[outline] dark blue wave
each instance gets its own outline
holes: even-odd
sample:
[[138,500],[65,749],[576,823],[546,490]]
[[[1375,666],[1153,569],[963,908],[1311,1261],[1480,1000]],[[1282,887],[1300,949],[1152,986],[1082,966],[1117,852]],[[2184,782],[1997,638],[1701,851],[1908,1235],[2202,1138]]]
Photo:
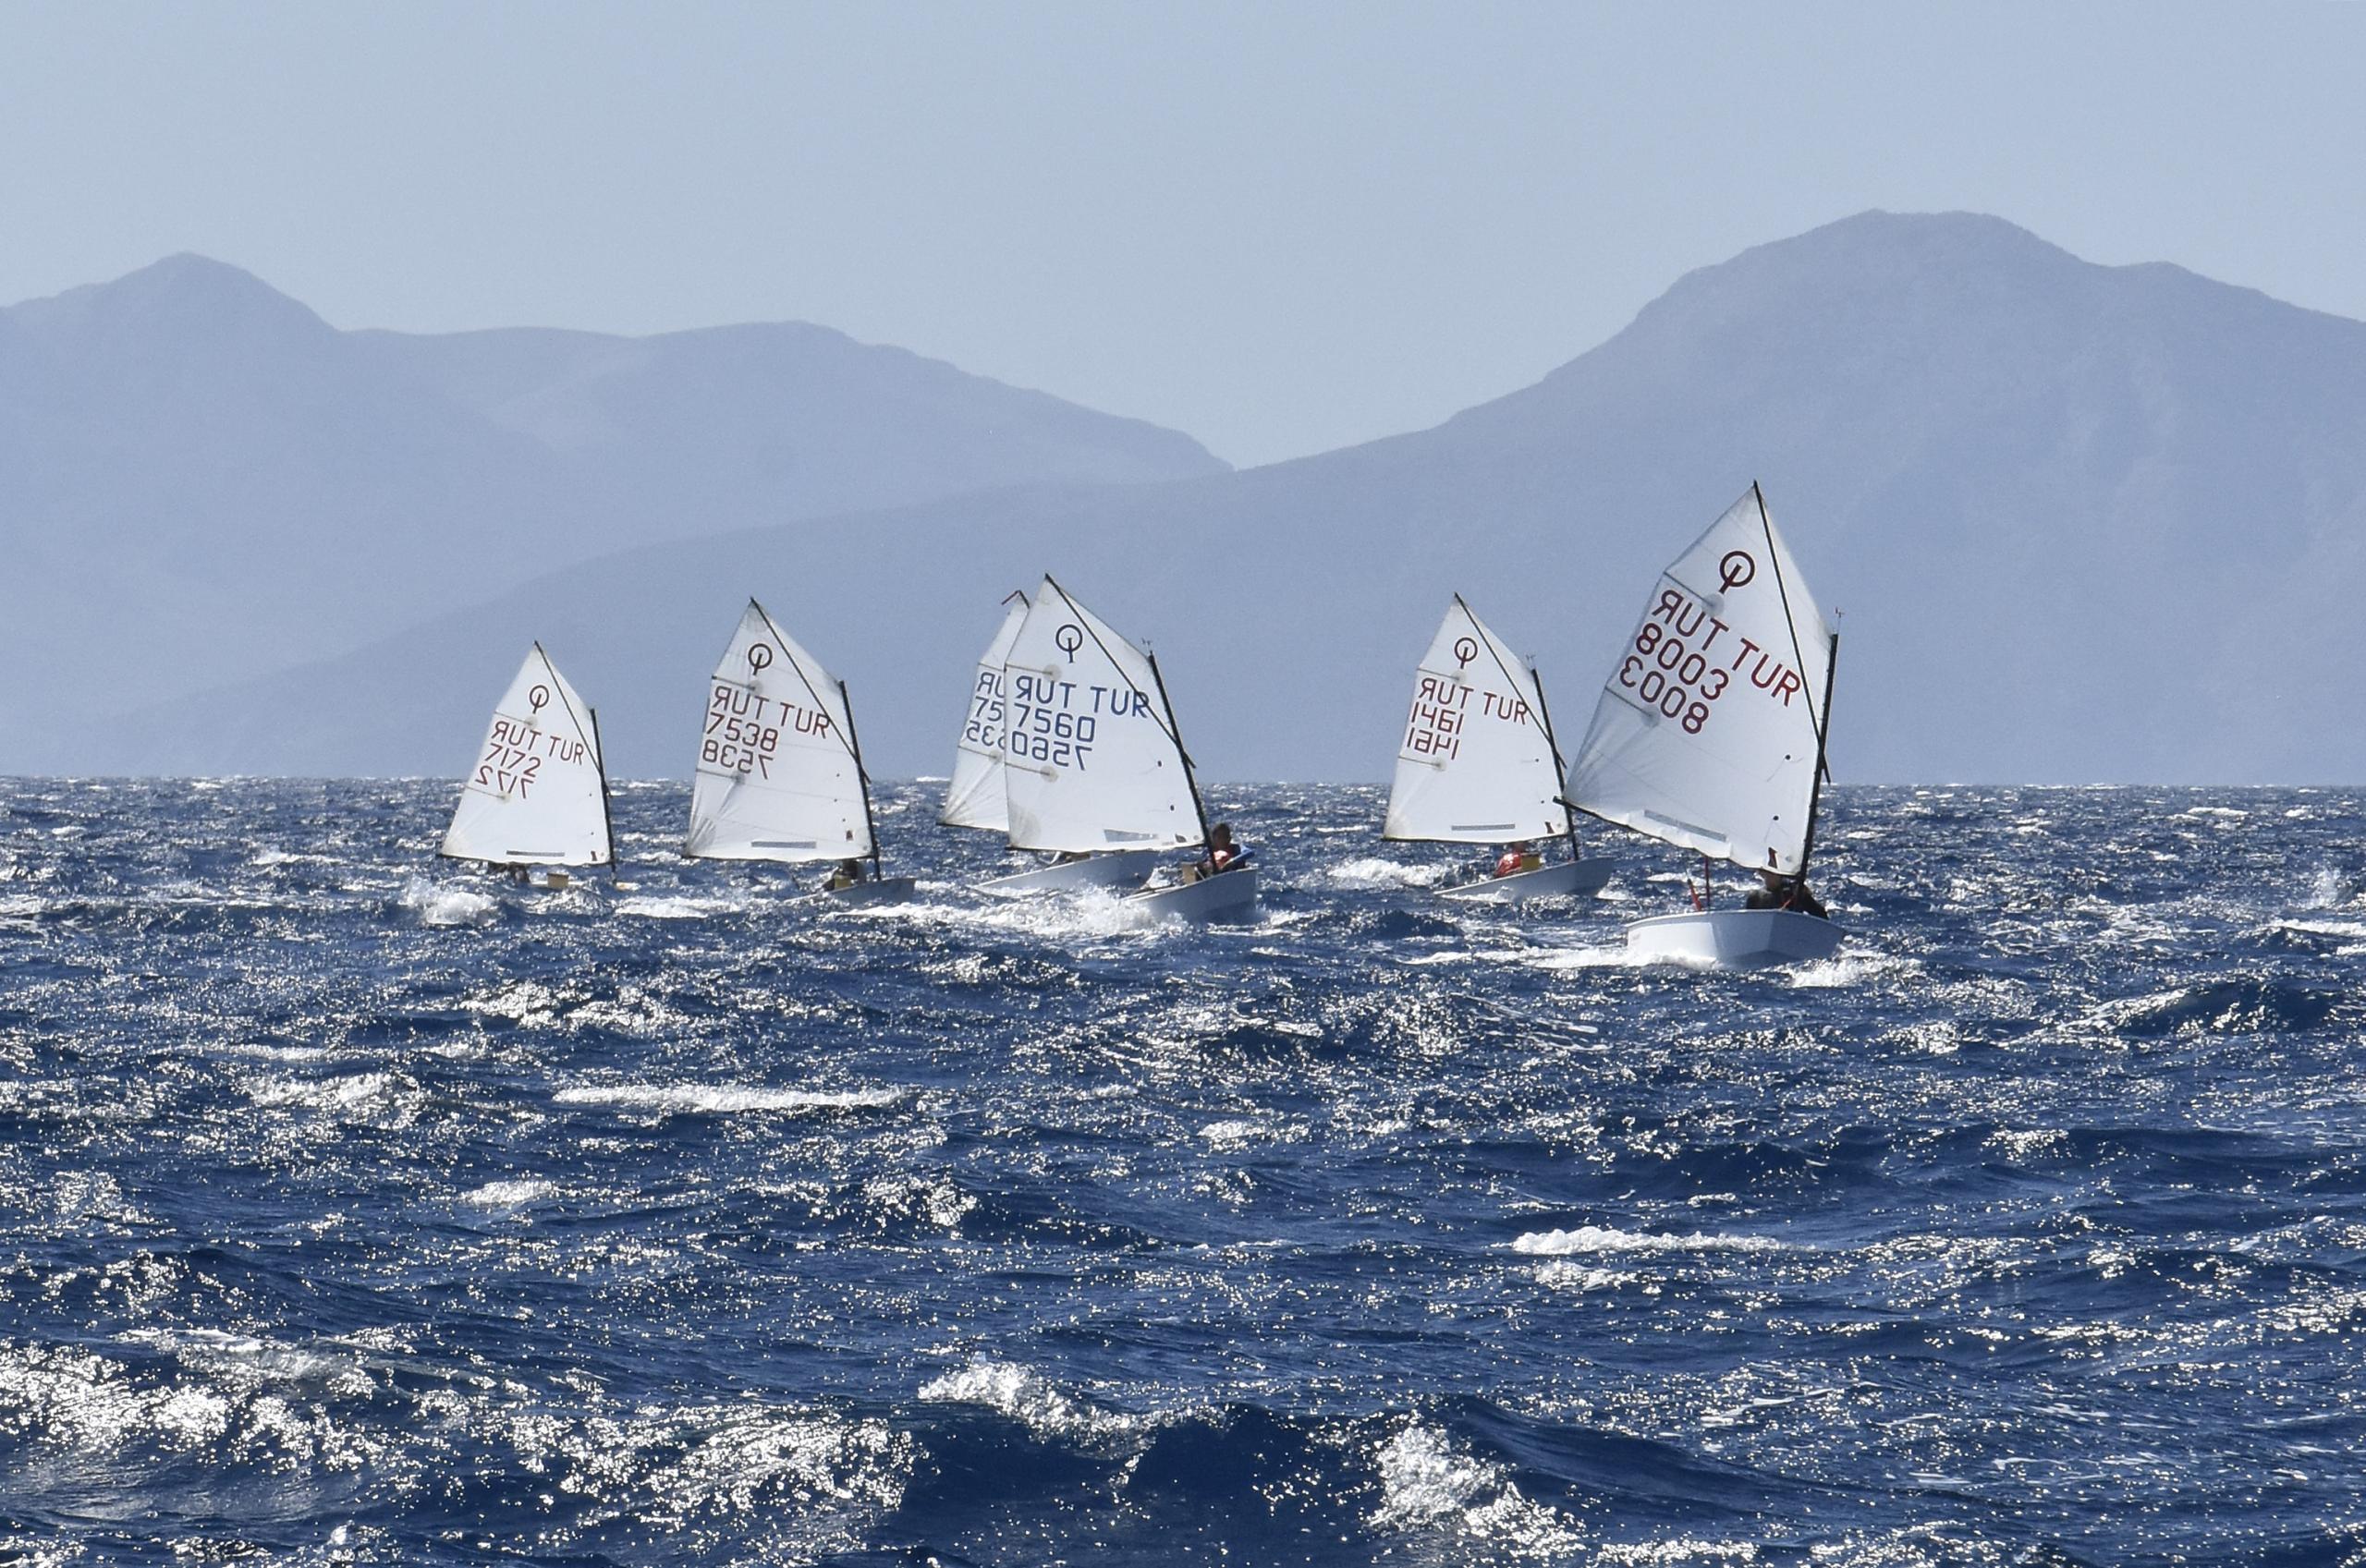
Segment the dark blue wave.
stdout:
[[1429,893],[1468,853],[1378,843],[1376,791],[1276,786],[1225,792],[1217,806],[1257,846],[1270,896],[1261,923],[1213,931],[1138,930],[1112,900],[997,903],[969,891],[999,862],[991,844],[934,826],[927,790],[884,791],[890,863],[923,879],[915,906],[866,915],[811,905],[805,874],[685,864],[673,852],[682,791],[630,784],[616,801],[629,863],[552,894],[436,863],[442,784],[0,783],[0,1562],[482,1563],[1534,1562],[2219,1564],[2346,1561],[2366,1532],[2350,1461],[2366,1434],[2357,1326],[2366,1309],[2366,916],[2359,796],[2333,791],[1841,790],[1831,803],[1820,884],[1851,935],[1837,961],[1795,972],[1713,976],[1621,962],[1617,917],[1674,907],[1692,863],[1598,833],[1621,867],[1605,901],[1516,912],[1451,905]]

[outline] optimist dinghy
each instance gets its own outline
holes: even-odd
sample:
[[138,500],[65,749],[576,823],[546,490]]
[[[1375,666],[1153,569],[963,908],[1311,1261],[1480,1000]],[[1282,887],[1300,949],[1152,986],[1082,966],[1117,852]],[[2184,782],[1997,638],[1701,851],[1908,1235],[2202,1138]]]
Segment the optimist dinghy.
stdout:
[[596,713],[586,706],[536,642],[495,709],[477,763],[468,776],[438,855],[506,869],[522,881],[538,874],[544,887],[567,886],[566,867],[614,864],[610,806]]
[[[1009,711],[1007,661],[1031,608],[1027,594],[1014,591],[1005,602],[1010,606],[1002,626],[979,662],[939,822],[1008,835],[1010,826],[1005,785],[1005,738]],[[1067,855],[1052,863],[985,881],[982,891],[1002,895],[1094,888],[1116,889],[1138,887],[1158,863],[1157,849],[1118,849]]]
[[913,896],[913,878],[883,876],[875,819],[846,688],[777,626],[752,598],[710,683],[684,856],[688,857],[804,863],[872,861],[872,875],[816,894],[849,906],[897,902]]
[[[1089,612],[1047,575],[1036,592],[1005,661],[1007,682],[1003,769],[1009,841],[1014,848],[1101,857],[1116,850],[1146,860],[1207,843],[1210,830],[1190,760],[1183,748],[1156,661]],[[1257,906],[1255,869],[1243,866],[1169,887],[1153,888],[1130,895],[1128,905],[1160,916],[1199,920],[1244,918]]]
[[[1822,615],[1754,486],[1663,573],[1605,685],[1568,778],[1567,802],[1602,819],[1703,856],[1703,875],[1693,911],[1639,920],[1627,927],[1628,949],[1637,956],[1736,966],[1819,958],[1835,951],[1843,932],[1813,908],[1804,880],[1814,844],[1838,638]],[[1711,906],[1708,868],[1720,858],[1765,876],[1768,889],[1752,898],[1791,906],[1715,909]]]
[[1512,653],[1457,593],[1419,668],[1391,790],[1383,837],[1390,841],[1497,845],[1562,837],[1569,843],[1570,859],[1441,890],[1441,896],[1465,902],[1517,903],[1545,896],[1589,896],[1600,891],[1613,868],[1607,859],[1584,859],[1578,851],[1573,811],[1560,796],[1566,766],[1555,741],[1539,675],[1532,663]]

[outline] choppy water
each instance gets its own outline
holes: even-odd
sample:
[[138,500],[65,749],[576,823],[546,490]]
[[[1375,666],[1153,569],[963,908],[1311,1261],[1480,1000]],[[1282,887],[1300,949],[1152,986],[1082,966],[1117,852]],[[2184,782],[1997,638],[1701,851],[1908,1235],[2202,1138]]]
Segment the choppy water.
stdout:
[[1511,919],[1427,897],[1449,857],[1378,845],[1373,791],[1259,788],[1217,801],[1262,848],[1268,913],[1245,930],[1133,930],[1112,902],[992,905],[960,891],[991,859],[984,842],[934,828],[923,791],[891,792],[886,828],[924,898],[901,911],[817,911],[774,875],[671,860],[680,789],[625,790],[628,888],[526,893],[434,864],[445,785],[0,784],[0,1562],[2316,1562],[2365,1550],[2366,1107],[2361,796],[2330,792],[1839,791],[1820,887],[1855,934],[1837,960],[1795,972],[1716,976],[1622,964],[1616,916],[1673,906],[1677,857],[1634,844],[1603,903]]

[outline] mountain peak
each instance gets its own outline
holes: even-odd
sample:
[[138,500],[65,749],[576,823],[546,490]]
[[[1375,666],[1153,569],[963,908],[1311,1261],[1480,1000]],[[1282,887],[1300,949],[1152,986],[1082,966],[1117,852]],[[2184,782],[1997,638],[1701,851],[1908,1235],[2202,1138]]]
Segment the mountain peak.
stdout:
[[1968,212],[1907,213],[1869,210],[1793,236],[1750,248],[1727,260],[1687,273],[1660,302],[1681,300],[1689,292],[1708,287],[1784,286],[1821,280],[1828,286],[1851,287],[1868,280],[1978,275],[1997,282],[2049,272],[2085,269],[2091,264],[2002,217]]
[[286,343],[334,335],[334,330],[307,307],[240,268],[192,252],[180,252],[108,282],[79,286],[50,298],[25,301],[7,312],[37,337],[55,344],[129,334],[209,339],[265,335]]

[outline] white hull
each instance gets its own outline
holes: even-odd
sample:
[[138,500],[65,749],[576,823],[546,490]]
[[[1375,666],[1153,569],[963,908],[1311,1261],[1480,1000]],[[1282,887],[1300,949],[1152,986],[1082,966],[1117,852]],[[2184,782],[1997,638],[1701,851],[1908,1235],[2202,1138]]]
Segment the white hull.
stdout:
[[1665,960],[1726,967],[1739,967],[1825,958],[1837,949],[1844,932],[1829,920],[1788,910],[1726,909],[1659,917],[1633,922],[1626,928],[1628,954],[1649,961]]
[[1166,852],[1144,849],[1093,854],[1082,860],[1055,864],[984,881],[980,890],[1000,895],[1099,888],[1111,889],[1137,887],[1159,863]]
[[1258,898],[1258,873],[1253,865],[1171,888],[1153,889],[1130,895],[1126,902],[1160,917],[1201,921],[1245,918],[1254,911]]
[[1554,896],[1591,897],[1604,888],[1614,867],[1608,859],[1588,859],[1543,866],[1534,869],[1439,890],[1439,896],[1457,901],[1478,903],[1517,903],[1537,898]]
[[817,896],[843,906],[857,906],[901,903],[913,898],[916,889],[915,878],[905,876],[867,881],[841,888],[825,890]]

